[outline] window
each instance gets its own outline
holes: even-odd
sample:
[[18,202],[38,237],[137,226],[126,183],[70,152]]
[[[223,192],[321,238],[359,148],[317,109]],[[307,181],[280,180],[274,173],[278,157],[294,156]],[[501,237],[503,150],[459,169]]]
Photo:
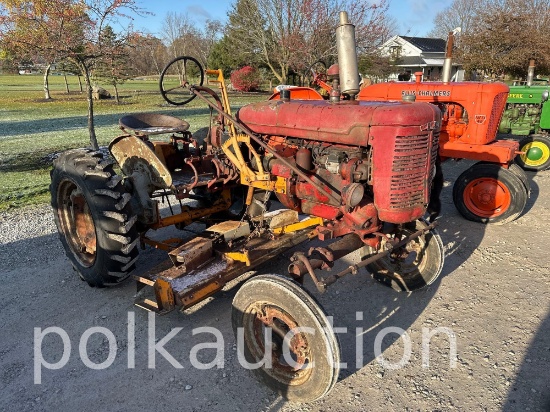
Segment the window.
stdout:
[[402,46],[394,45],[394,46],[390,46],[389,51],[390,51],[390,55],[393,60],[398,59],[401,55]]

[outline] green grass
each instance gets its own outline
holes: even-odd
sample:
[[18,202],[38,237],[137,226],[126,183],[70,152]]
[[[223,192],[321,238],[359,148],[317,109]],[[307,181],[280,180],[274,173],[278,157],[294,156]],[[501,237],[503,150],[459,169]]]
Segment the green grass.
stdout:
[[[0,75],[0,211],[32,204],[40,204],[48,201],[49,172],[51,168],[51,155],[70,148],[89,146],[89,136],[87,128],[87,104],[85,95],[80,92],[77,76],[68,76],[70,94],[66,93],[63,76],[51,75],[49,83],[52,100],[44,100],[41,75]],[[129,80],[120,86],[121,105],[113,100],[94,101],[94,116],[96,127],[96,134],[100,145],[106,145],[114,138],[122,133],[118,126],[118,119],[127,114],[143,112],[155,112],[182,118],[189,122],[191,132],[210,124],[210,110],[198,98],[185,106],[171,106],[164,101],[158,91],[158,81],[154,79]],[[230,99],[233,110],[253,101],[266,100],[266,95],[231,95]],[[109,87],[103,86],[113,94]]]

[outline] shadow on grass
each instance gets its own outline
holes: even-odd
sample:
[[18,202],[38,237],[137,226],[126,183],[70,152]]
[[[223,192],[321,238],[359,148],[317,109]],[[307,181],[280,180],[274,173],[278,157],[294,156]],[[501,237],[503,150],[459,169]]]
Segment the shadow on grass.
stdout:
[[[87,129],[87,118],[85,113],[81,116],[60,117],[23,121],[9,121],[0,123],[0,138],[18,135],[29,135],[41,133],[56,132],[60,132],[82,128]],[[166,114],[185,119],[194,116],[209,116],[210,112],[209,108],[176,108],[170,105],[171,110],[167,112],[166,108],[159,108],[147,112],[153,112],[157,111]],[[131,114],[132,112],[127,113],[98,114],[94,115],[94,122],[96,127],[117,126],[120,118],[127,114]]]

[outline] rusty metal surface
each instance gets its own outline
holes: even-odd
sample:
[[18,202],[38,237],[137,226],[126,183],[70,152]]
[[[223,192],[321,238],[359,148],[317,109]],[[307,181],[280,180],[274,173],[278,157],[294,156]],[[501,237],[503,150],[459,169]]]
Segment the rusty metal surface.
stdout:
[[97,241],[94,222],[90,210],[83,193],[71,179],[65,179],[60,183],[57,194],[58,214],[62,232],[74,256],[83,266],[88,267],[94,263],[96,257]]
[[157,279],[154,286],[155,294],[159,312],[164,312],[166,313],[173,310],[175,307],[175,299],[173,291],[171,286],[169,282],[163,279]]
[[362,239],[357,234],[348,234],[329,245],[322,248],[310,248],[307,258],[303,252],[296,252],[291,258],[291,263],[288,268],[288,272],[295,277],[300,278],[309,273],[319,291],[324,292],[327,288],[318,278],[313,271],[321,268],[327,270],[331,268],[335,261],[364,246]]
[[355,234],[349,234],[342,238],[323,248],[310,248],[307,258],[303,252],[296,252],[291,258],[291,263],[288,269],[289,274],[299,279],[309,273],[315,285],[320,292],[325,292],[328,287],[342,277],[351,273],[356,274],[360,268],[364,267],[382,258],[391,254],[397,254],[396,257],[401,257],[399,253],[408,253],[400,249],[411,241],[421,236],[425,233],[433,229],[437,226],[438,222],[434,222],[426,227],[408,236],[392,245],[389,248],[345,269],[337,274],[330,275],[324,279],[320,279],[315,273],[315,270],[321,268],[326,270],[330,268],[335,261],[360,248],[364,245],[363,241]]
[[124,130],[128,129],[139,135],[151,135],[182,132],[188,131],[189,123],[181,119],[174,117],[160,114],[144,113],[140,113],[138,114],[123,116],[119,121],[120,128]]
[[298,244],[315,237],[315,231],[305,229],[298,232],[282,235],[273,239],[266,236],[251,239],[246,246],[248,253],[250,266],[243,262],[233,261],[224,261],[221,256],[213,259],[201,267],[189,273],[185,273],[181,267],[174,267],[169,259],[141,276],[147,279],[162,279],[169,282],[174,293],[176,305],[181,306],[184,310],[222,289],[225,284]]
[[[230,115],[224,112],[218,107],[210,102],[198,91],[193,92],[200,98],[204,100],[209,106],[215,110],[228,121],[265,150],[271,154],[288,167],[290,168],[299,176],[321,191],[326,192],[329,197],[338,202],[339,197],[332,191],[327,189],[315,182],[305,173],[297,167],[292,165],[282,156],[273,149],[267,145],[260,139],[251,132],[248,126],[236,120]],[[231,158],[230,153],[225,152],[227,156]],[[234,150],[240,150],[237,146]],[[250,105],[244,107],[249,107]]]
[[[274,338],[282,342],[288,335],[290,331],[295,331],[299,330],[299,324],[290,314],[278,306],[263,302],[258,302],[247,309],[247,315],[252,316],[252,334],[245,334],[246,343],[248,348],[254,352],[255,358],[261,358],[266,351],[264,343],[265,339],[264,332],[265,328],[270,328],[274,333]],[[294,360],[294,364],[290,365],[283,360],[283,356],[280,356],[283,352],[281,345],[276,345],[275,353],[279,356],[273,356],[272,361],[273,363],[270,369],[270,374],[277,379],[284,382],[292,382],[292,385],[299,385],[308,380],[312,372],[312,368],[307,364],[313,364],[312,349],[306,333],[292,333],[292,337],[287,341],[288,349]]]
[[209,227],[208,226],[207,231],[216,233],[223,236],[223,237],[226,242],[247,236],[250,234],[250,226],[248,222],[242,221],[225,221]]
[[436,221],[422,229],[408,236],[396,243],[386,250],[378,253],[356,264],[350,266],[346,269],[336,274],[331,275],[324,279],[322,282],[325,288],[336,282],[337,280],[346,275],[351,273],[356,274],[360,268],[364,267],[390,254],[399,253],[399,249],[406,245],[411,241],[421,236],[434,228],[440,223]]
[[172,183],[172,179],[171,174],[164,164],[160,160],[152,149],[142,140],[134,136],[120,136],[112,141],[109,147],[111,153],[120,166],[123,172],[127,176],[132,176],[134,173],[145,174],[147,178],[154,186],[167,189],[171,187]]
[[151,228],[156,229],[173,225],[178,223],[182,223],[186,225],[191,224],[192,222],[209,215],[226,210],[231,207],[231,194],[230,189],[226,189],[221,192],[221,196],[209,207],[205,208],[192,208],[184,206],[180,213],[160,219],[157,223],[150,225]]
[[175,266],[181,266],[181,269],[188,272],[196,269],[210,259],[213,254],[212,240],[207,238],[197,237],[187,242],[181,246],[169,252],[169,256]]

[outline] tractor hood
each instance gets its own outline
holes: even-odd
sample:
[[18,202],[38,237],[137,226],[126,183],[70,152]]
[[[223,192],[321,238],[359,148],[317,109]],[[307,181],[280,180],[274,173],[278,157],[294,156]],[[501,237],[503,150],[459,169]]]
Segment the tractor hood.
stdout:
[[332,103],[326,101],[314,101],[296,100],[294,101],[268,101],[251,104],[241,108],[237,115],[237,119],[244,124],[253,132],[259,134],[300,138],[346,145],[363,146],[369,144],[371,128],[375,126],[396,126],[401,127],[420,126],[436,119],[432,105],[425,103],[347,101]]

